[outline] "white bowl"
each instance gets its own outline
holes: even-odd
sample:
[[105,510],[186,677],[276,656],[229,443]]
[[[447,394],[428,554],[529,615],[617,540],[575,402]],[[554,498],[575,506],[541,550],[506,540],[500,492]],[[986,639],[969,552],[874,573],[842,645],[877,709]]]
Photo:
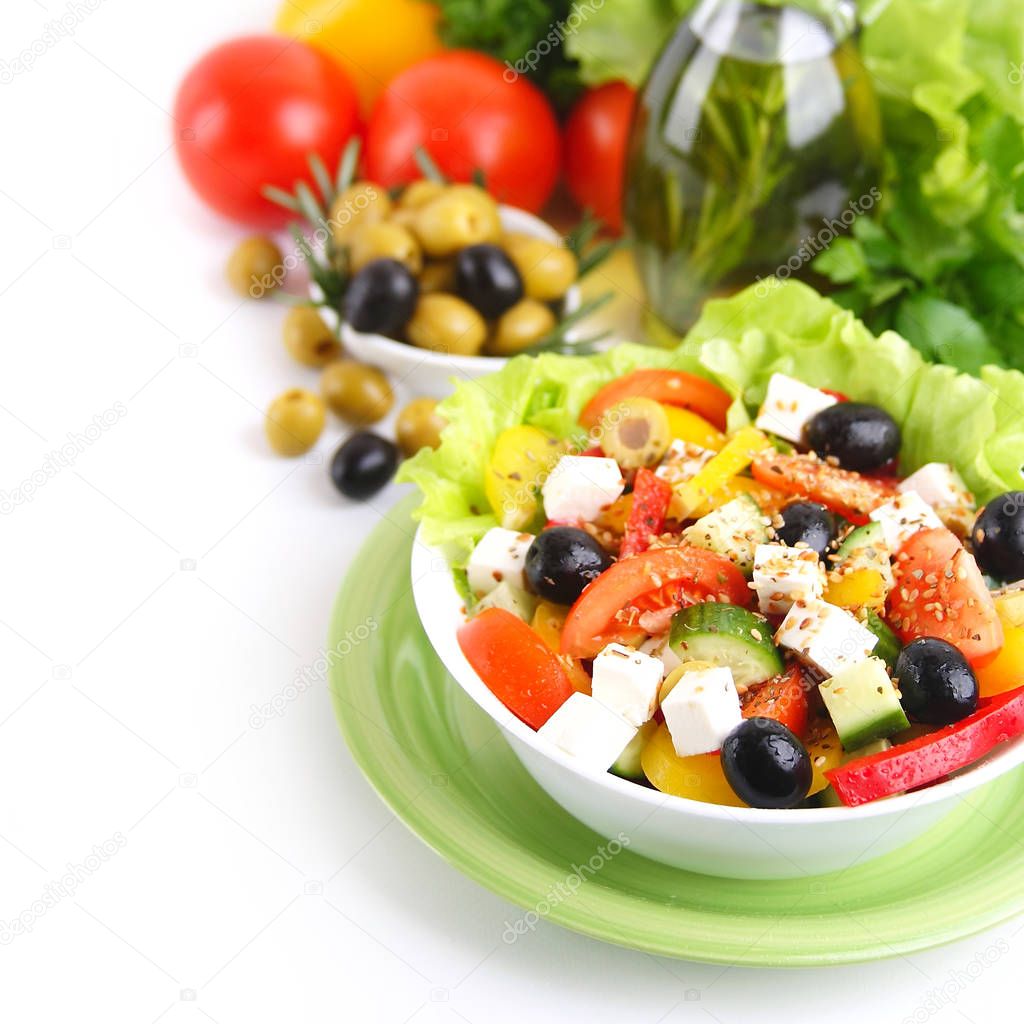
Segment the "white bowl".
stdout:
[[[345,349],[358,360],[379,367],[420,394],[440,398],[452,393],[453,381],[478,378],[499,370],[507,362],[505,358],[486,356],[461,356],[432,352],[377,334],[356,331],[331,307],[322,307],[323,318],[339,333]],[[527,211],[507,206],[498,206],[504,231],[526,234],[557,243],[562,238],[551,225]],[[573,285],[566,294],[563,308],[566,313],[574,312],[581,304],[579,285]],[[314,281],[310,286],[310,295],[318,302],[322,300],[323,293]],[[575,334],[571,328],[566,335],[570,340]]]
[[583,766],[544,739],[510,713],[478,677],[457,645],[456,630],[463,620],[463,602],[455,588],[443,551],[426,545],[418,533],[413,549],[411,568],[414,599],[427,637],[449,672],[470,697],[498,723],[516,755],[537,783],[572,815],[606,838],[628,835],[631,850],[670,865],[712,875],[751,879],[792,878],[842,870],[892,851],[921,835],[967,798],[970,792],[1024,762],[1024,736],[1001,746],[977,764],[938,785],[853,808],[825,808],[777,810],[726,807],[668,795]]

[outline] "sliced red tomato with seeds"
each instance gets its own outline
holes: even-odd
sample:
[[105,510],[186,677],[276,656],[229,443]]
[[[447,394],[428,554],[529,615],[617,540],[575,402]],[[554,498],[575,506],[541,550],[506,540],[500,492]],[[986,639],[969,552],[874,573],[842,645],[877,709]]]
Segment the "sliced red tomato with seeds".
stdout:
[[605,411],[628,398],[645,397],[655,401],[692,410],[721,430],[726,428],[726,415],[732,402],[731,397],[721,388],[704,378],[682,371],[663,369],[640,369],[614,380],[599,390],[586,405],[580,415],[580,424],[589,428],[597,425]]
[[594,657],[610,638],[615,639],[622,630],[635,627],[641,613],[656,609],[642,608],[642,602],[653,597],[660,602],[660,608],[712,600],[745,606],[750,604],[752,593],[742,572],[725,556],[686,545],[676,547],[655,549],[618,561],[587,586],[570,610],[562,635],[562,653],[583,658]]
[[891,499],[896,492],[895,482],[883,482],[834,466],[812,454],[786,454],[770,451],[757,456],[751,466],[752,476],[762,484],[793,495],[807,498],[819,502],[858,526],[869,522],[869,512]]
[[1003,628],[990,593],[975,561],[952,532],[944,528],[935,528],[916,532],[901,548],[894,563],[895,587],[889,596],[889,620],[894,630],[904,643],[923,636],[938,637],[957,647],[974,667],[982,666],[996,657],[1004,642]]
[[797,737],[803,738],[806,734],[809,714],[808,686],[800,666],[794,663],[788,671],[750,688],[741,698],[743,718],[763,717],[770,718],[785,724]]

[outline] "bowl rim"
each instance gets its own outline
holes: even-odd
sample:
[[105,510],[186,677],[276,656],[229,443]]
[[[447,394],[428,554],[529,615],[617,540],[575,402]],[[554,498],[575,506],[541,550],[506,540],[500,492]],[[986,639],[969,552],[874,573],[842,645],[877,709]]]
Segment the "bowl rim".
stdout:
[[[416,362],[420,366],[441,369],[455,369],[475,377],[498,370],[508,361],[508,356],[454,355],[417,348],[407,343],[373,332],[360,332],[351,327],[336,310],[325,306],[321,312],[340,336],[345,347],[353,351],[360,347],[369,352],[376,351],[393,359]],[[498,209],[503,229],[532,235],[552,242],[561,241],[562,237],[552,225],[532,212],[500,203]],[[567,290],[564,299],[564,313],[573,313],[582,303],[580,287],[578,281]],[[317,303],[323,300],[323,292],[314,280],[309,282],[309,294]]]
[[944,781],[917,790],[853,807],[770,809],[729,806],[697,801],[642,786],[608,772],[600,772],[583,764],[557,748],[512,714],[485,685],[458,647],[455,628],[465,620],[462,600],[453,581],[449,560],[442,548],[425,542],[422,524],[415,534],[410,563],[412,594],[424,632],[443,664],[465,693],[505,731],[542,757],[616,795],[631,799],[650,808],[712,820],[737,822],[747,825],[776,826],[817,823],[828,824],[900,815],[911,810],[960,797],[1024,764],[1024,736],[1020,736]]

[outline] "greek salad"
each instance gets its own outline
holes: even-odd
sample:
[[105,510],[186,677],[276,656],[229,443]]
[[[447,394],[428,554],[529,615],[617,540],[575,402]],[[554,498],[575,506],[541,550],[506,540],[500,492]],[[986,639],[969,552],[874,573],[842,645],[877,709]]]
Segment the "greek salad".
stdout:
[[902,473],[902,428],[885,408],[775,372],[769,376],[760,406],[740,411],[731,394],[700,374],[664,367],[640,368],[603,384],[584,403],[569,437],[527,422],[500,429],[484,457],[484,492],[496,522],[473,542],[460,577],[467,606],[458,644],[479,676],[504,705],[554,747],[585,765],[674,795],[731,806],[774,808],[858,805],[942,781],[1024,730],[1024,491],[1007,491],[979,506],[954,466],[936,460]]

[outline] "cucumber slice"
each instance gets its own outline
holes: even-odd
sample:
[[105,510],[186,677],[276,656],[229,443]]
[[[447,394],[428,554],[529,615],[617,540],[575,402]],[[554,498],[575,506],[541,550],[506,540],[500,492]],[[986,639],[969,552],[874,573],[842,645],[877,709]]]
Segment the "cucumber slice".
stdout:
[[894,669],[897,659],[902,649],[902,645],[895,634],[879,616],[872,610],[868,608],[864,626],[877,637],[878,641],[873,651],[873,655],[882,659],[891,673]]
[[875,521],[865,525],[857,527],[850,532],[838,547],[835,558],[836,562],[840,563],[848,559],[859,549],[870,546],[874,546],[887,550],[885,543],[883,530],[881,524]]
[[742,494],[699,519],[682,533],[684,537],[691,545],[709,550],[728,558],[748,576],[752,574],[756,547],[769,541],[769,522],[754,499],[749,494]]
[[537,598],[533,595],[520,588],[514,586],[505,580],[477,603],[474,609],[474,615],[490,607],[501,608],[512,613],[524,621],[530,623],[536,610]]
[[834,676],[820,684],[819,691],[845,750],[854,750],[880,739],[886,738],[908,727],[909,723],[883,661],[876,656],[847,667]]
[[658,723],[652,719],[640,728],[613,764],[609,770],[613,774],[625,779],[633,781],[645,781],[645,776],[641,764],[641,756],[645,746],[658,727]]
[[772,631],[764,618],[735,605],[710,602],[691,606],[680,611],[673,617],[670,635],[670,647],[682,661],[703,661],[730,668],[738,688],[748,687],[783,672],[783,659],[772,640]]

